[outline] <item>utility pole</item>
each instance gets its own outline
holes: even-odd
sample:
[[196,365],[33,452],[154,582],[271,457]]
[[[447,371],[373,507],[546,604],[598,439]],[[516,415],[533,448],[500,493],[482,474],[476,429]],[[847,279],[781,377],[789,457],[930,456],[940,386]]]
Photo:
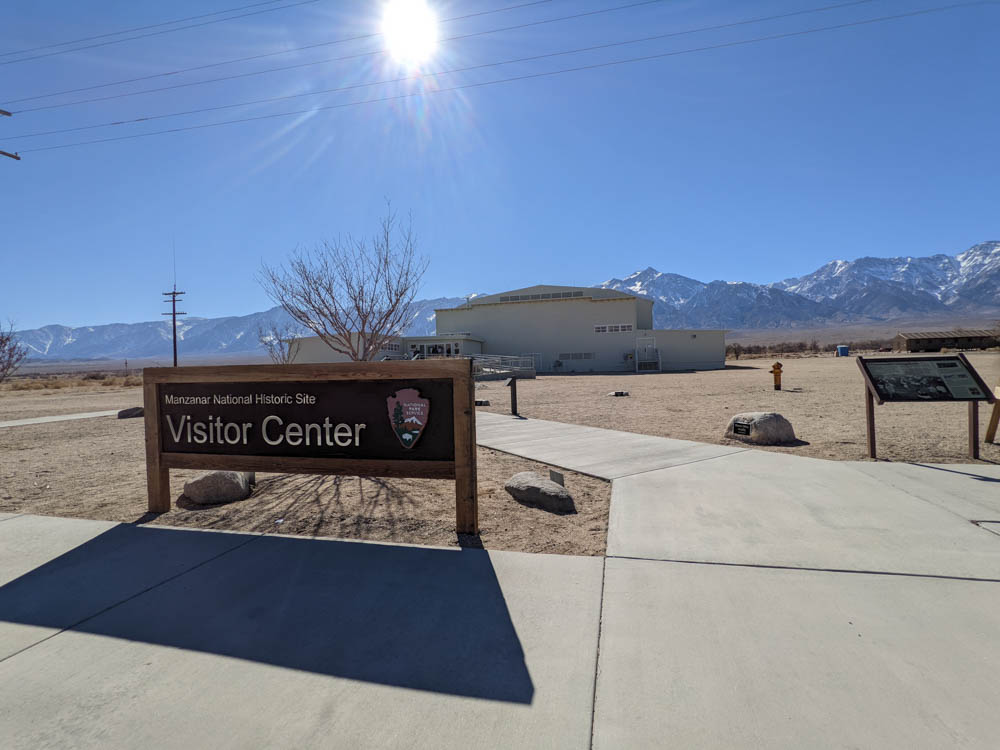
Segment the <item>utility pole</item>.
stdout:
[[173,329],[173,366],[178,367],[177,348],[177,315],[186,315],[186,312],[178,312],[176,308],[178,297],[185,294],[185,292],[176,290],[176,282],[172,291],[161,293],[165,296],[170,298],[163,301],[168,302],[173,306],[171,312],[162,313],[162,315],[169,315],[172,317]]
[[[12,153],[6,151],[0,150],[0,155],[16,160],[21,160],[21,158],[16,152]],[[6,110],[0,109],[0,116],[5,116],[9,117],[13,115]]]

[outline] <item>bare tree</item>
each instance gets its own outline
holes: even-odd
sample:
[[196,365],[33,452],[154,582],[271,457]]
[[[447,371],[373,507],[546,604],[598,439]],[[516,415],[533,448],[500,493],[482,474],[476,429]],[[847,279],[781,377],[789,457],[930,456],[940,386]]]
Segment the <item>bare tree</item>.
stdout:
[[317,335],[332,349],[357,361],[371,361],[391,338],[402,333],[410,308],[428,264],[425,258],[417,256],[411,220],[405,226],[399,226],[390,205],[378,232],[370,241],[351,237],[323,243],[310,252],[295,251],[285,266],[280,268],[262,267],[259,279],[267,294],[297,322]]
[[257,338],[262,347],[266,350],[272,362],[276,364],[289,364],[294,354],[296,327],[288,323],[272,322],[266,325],[258,325],[256,332]]
[[13,322],[9,321],[7,329],[0,326],[0,383],[13,374],[27,356],[29,349],[15,337]]

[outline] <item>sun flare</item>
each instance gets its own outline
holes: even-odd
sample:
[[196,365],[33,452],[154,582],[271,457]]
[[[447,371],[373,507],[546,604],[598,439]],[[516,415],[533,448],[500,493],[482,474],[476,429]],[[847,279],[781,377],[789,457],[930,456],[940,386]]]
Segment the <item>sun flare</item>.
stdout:
[[433,11],[424,0],[388,0],[384,7],[381,29],[388,52],[398,63],[412,67],[420,65],[430,59],[437,46],[438,38],[437,19]]

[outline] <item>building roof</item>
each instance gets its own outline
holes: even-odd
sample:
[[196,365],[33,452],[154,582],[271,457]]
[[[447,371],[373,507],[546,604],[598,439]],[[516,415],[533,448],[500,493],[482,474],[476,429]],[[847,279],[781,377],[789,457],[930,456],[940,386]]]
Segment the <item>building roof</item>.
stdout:
[[997,332],[983,329],[955,329],[957,330],[926,332],[899,332],[897,336],[906,340],[917,339],[944,339],[993,337],[997,337]]
[[459,308],[479,305],[515,302],[542,301],[569,299],[626,299],[647,301],[635,295],[609,289],[590,287],[582,287],[551,285],[537,285],[524,288],[471,298],[465,305],[460,305]]

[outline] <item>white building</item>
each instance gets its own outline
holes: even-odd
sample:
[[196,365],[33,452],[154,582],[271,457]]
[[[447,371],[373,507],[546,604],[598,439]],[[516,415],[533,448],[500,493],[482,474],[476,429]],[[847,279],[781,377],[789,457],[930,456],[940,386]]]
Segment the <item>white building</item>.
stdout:
[[[392,340],[387,356],[463,356],[481,354],[524,356],[533,358],[537,372],[627,372],[723,369],[725,357],[725,332],[721,330],[656,330],[652,328],[652,301],[619,291],[597,288],[541,285],[471,299],[460,307],[436,310],[436,335],[405,337]],[[344,361],[317,338],[299,339],[295,362]]]

